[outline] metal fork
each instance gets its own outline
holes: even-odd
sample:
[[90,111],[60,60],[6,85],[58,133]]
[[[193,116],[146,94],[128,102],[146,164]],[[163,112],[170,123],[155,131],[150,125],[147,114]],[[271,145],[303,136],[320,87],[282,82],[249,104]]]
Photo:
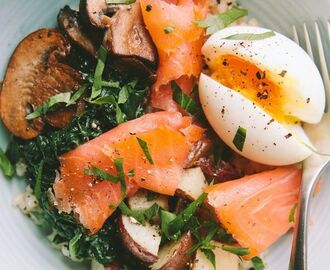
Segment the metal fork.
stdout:
[[[308,222],[309,206],[311,197],[315,184],[330,165],[330,161],[329,157],[321,156],[314,154],[303,162],[303,173],[299,204],[297,211],[296,225],[294,231],[294,236],[291,254],[289,270],[307,270],[307,236]],[[307,133],[310,137],[316,148],[328,153],[330,153],[329,139],[330,129],[330,112],[326,112],[319,124],[315,125],[305,125],[304,127]],[[326,94],[327,104],[330,105],[330,81],[324,49],[326,42],[330,42],[330,20],[327,24],[328,37],[322,41],[321,34],[318,22],[314,22],[315,35],[320,63],[320,71],[323,78]],[[306,49],[307,52],[314,61],[314,58],[311,41],[311,36],[305,23],[303,26],[303,35],[305,39]],[[295,26],[293,26],[293,38],[296,43],[300,44],[297,30]]]

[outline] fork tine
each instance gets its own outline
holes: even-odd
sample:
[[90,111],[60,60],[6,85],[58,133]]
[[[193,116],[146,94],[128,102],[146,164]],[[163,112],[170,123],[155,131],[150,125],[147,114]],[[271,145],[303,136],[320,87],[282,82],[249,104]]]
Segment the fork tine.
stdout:
[[306,24],[304,22],[303,26],[304,30],[304,35],[306,44],[306,48],[307,52],[314,62],[314,57],[312,49],[312,47],[308,31]]
[[299,38],[296,27],[294,25],[292,26],[293,38],[294,42],[296,42],[299,46],[300,44]]
[[318,50],[319,54],[320,62],[321,72],[323,79],[327,97],[329,98],[330,96],[330,80],[327,66],[326,57],[325,55],[323,46],[320,32],[319,27],[317,22],[315,22],[316,39],[317,43]]

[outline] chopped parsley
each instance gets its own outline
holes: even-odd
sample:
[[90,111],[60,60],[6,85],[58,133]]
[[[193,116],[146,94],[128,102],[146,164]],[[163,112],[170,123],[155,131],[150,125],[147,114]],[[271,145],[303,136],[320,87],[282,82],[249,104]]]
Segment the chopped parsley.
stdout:
[[113,183],[119,183],[121,184],[121,188],[122,196],[126,196],[126,184],[124,172],[123,167],[123,160],[122,158],[118,158],[114,160],[114,162],[117,172],[117,176],[114,176],[103,170],[93,165],[88,165],[92,168],[88,169],[84,168],[84,174],[95,177],[101,180],[106,180]]
[[153,165],[154,163],[154,162],[150,153],[149,150],[147,143],[148,142],[146,142],[140,138],[138,137],[136,137],[137,140],[147,159],[148,159],[149,163]]
[[257,256],[255,257],[253,257],[252,260],[251,259],[254,269],[255,270],[264,270],[265,268],[265,266],[261,258]]
[[[191,219],[196,211],[202,204],[206,198],[207,197],[207,193],[202,193],[195,201],[189,204],[187,208],[184,209],[181,213],[176,216],[175,214],[165,211],[161,211],[162,225],[162,231],[166,238],[170,239],[171,240],[177,240],[181,234],[185,226]],[[165,221],[162,219],[165,218]]]
[[207,29],[206,34],[209,35],[214,33],[228,26],[237,20],[243,17],[248,15],[248,11],[245,9],[239,8],[237,7],[233,7],[233,8],[221,14],[214,15],[210,15],[204,20],[199,20],[194,22],[198,25],[198,27]]
[[173,93],[173,98],[176,103],[183,109],[189,113],[196,116],[197,117],[201,115],[202,113],[200,106],[190,97],[184,93],[180,87],[175,81],[171,81],[171,86]]
[[296,210],[298,206],[298,205],[296,202],[290,211],[289,216],[289,221],[290,223],[294,223],[295,221],[295,216]]
[[101,94],[102,86],[102,75],[104,71],[106,59],[107,59],[107,51],[105,47],[101,46],[100,47],[98,51],[98,60],[96,68],[95,68],[93,85],[92,86],[92,90],[90,98],[90,100],[92,100],[96,98]]
[[41,187],[42,181],[42,177],[43,171],[44,161],[41,161],[38,167],[37,173],[35,186],[34,189],[34,194],[38,200],[39,201],[41,197],[42,193]]
[[268,31],[268,32],[256,34],[254,33],[241,33],[232,35],[224,38],[224,39],[233,40],[247,40],[245,41],[263,40],[272,37],[276,35],[274,31]]
[[164,30],[165,33],[168,34],[173,32],[174,30],[174,28],[170,26],[167,26]]
[[239,256],[244,256],[249,254],[250,253],[249,248],[239,247],[228,246],[224,246],[221,248],[225,251],[235,254]]
[[132,217],[142,224],[145,224],[145,222],[150,220],[152,218],[158,214],[161,208],[157,203],[155,203],[150,207],[148,209],[142,210],[132,210],[124,203],[126,202],[121,202],[118,207],[121,211],[122,214],[128,216]]
[[243,150],[244,145],[246,138],[246,132],[247,132],[245,128],[241,127],[239,127],[236,132],[235,136],[233,140],[233,143],[238,150],[241,151]]
[[14,167],[1,148],[0,149],[0,167],[3,172],[5,176],[10,177],[12,177],[15,173]]

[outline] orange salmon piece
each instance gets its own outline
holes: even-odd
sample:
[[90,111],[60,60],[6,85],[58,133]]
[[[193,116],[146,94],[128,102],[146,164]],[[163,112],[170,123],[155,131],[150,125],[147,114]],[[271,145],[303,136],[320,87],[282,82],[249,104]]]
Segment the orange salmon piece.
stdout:
[[241,246],[249,248],[250,254],[244,258],[249,259],[263,252],[289,230],[294,224],[289,222],[289,217],[291,209],[298,201],[301,179],[301,169],[293,166],[288,167],[282,167],[252,175],[246,176],[240,179],[227,182],[208,187],[206,191],[208,194],[208,203],[213,207],[218,218],[222,225],[237,241]]
[[[115,176],[117,174],[114,162],[115,158],[122,158],[127,188],[126,192],[128,196],[141,187],[162,194],[173,195],[181,179],[184,164],[191,148],[204,134],[204,129],[192,124],[192,117],[185,117],[177,112],[159,112],[149,114],[137,119],[124,123],[96,138],[61,156],[60,178],[56,180],[53,187],[59,210],[69,213],[72,211],[81,224],[93,233],[97,232],[123,199],[120,183],[114,183],[86,175],[83,170],[93,165]],[[150,163],[138,142],[137,137],[146,142],[154,164]],[[128,177],[128,173],[134,170],[134,176]]]

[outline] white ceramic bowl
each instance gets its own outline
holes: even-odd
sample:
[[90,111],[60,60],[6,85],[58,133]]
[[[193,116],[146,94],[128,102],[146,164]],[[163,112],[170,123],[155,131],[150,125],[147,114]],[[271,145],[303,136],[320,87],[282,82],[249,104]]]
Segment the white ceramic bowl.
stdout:
[[[63,257],[59,252],[53,249],[41,231],[27,218],[11,205],[12,198],[25,188],[24,180],[7,180],[0,174],[0,269],[49,270],[84,269],[88,269],[87,265],[76,264]],[[67,4],[77,8],[78,0],[31,0],[27,1],[19,0],[0,0],[0,78],[2,78],[9,58],[15,47],[22,38],[31,32],[42,27],[50,27],[56,25],[56,16],[60,8]],[[303,22],[307,22],[311,27],[313,20],[320,20],[322,31],[325,35],[325,23],[330,17],[330,0],[243,0],[242,4],[249,9],[251,17],[257,18],[261,25],[273,29],[289,36],[293,23],[301,31]],[[330,174],[329,172],[324,179],[325,180],[320,193],[313,201],[312,214],[310,221],[309,242],[309,270],[330,270],[328,251],[330,244],[330,217],[329,213],[330,205],[330,182],[326,181]],[[266,255],[267,270],[287,270],[291,243],[291,236],[287,235],[277,242]],[[4,128],[0,128],[0,144],[3,149],[7,146],[8,136]],[[327,58],[330,59],[330,48],[329,43],[326,48]]]

